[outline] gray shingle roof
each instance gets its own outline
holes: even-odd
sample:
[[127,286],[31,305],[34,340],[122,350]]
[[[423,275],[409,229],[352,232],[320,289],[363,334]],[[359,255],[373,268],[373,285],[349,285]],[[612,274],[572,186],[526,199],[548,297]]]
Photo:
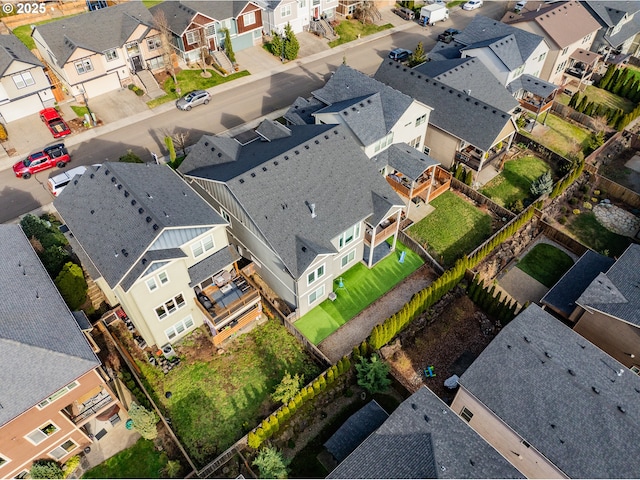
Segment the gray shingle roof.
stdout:
[[491,106],[464,93],[401,65],[396,62],[384,60],[375,74],[376,79],[396,88],[409,92],[419,101],[434,108],[429,117],[429,123],[485,151],[489,150],[494,143],[502,139],[498,137],[506,126],[512,122],[510,114]]
[[[382,113],[372,109],[370,113],[374,115],[382,114],[387,134],[414,101],[412,97],[356,70],[346,65],[340,65],[323,88],[312,92],[313,96],[328,105],[355,98],[379,93],[382,107]],[[368,120],[375,120],[373,117]]]
[[324,445],[337,461],[341,462],[349,455],[370,435],[378,428],[379,428],[390,415],[374,400],[372,400],[350,417],[344,423],[329,439]]
[[525,62],[518,48],[514,35],[511,34],[500,38],[486,40],[471,44],[460,50],[463,52],[470,49],[481,48],[487,48],[492,51],[495,55],[504,65],[509,70],[514,70],[525,63]]
[[43,67],[43,65],[27,47],[13,34],[7,35],[0,35],[0,76],[3,76],[5,72],[14,61],[18,61],[37,66]]
[[413,69],[424,74],[460,91],[469,92],[476,98],[502,111],[509,112],[519,105],[517,101],[488,69],[481,61],[475,58],[459,59],[427,62]]
[[149,10],[154,17],[159,12],[164,12],[170,31],[177,35],[182,35],[190,24],[192,20],[197,14],[197,9],[194,9],[182,2],[168,0],[170,1],[164,1],[151,7]]
[[[199,143],[209,142],[208,148],[201,145],[192,150],[179,169],[186,175],[227,183],[230,190],[295,278],[300,276],[318,254],[336,252],[330,241],[351,226],[373,214],[371,191],[375,192],[401,207],[403,203],[384,178],[371,168],[368,158],[343,125],[295,125],[291,127],[292,136],[270,141],[256,141],[240,147],[234,160],[218,164],[216,151],[207,151],[220,137],[205,136]],[[315,204],[316,217],[312,218],[310,204]],[[217,162],[210,166],[204,166],[208,161]]]
[[441,164],[428,155],[419,151],[405,143],[398,144],[394,144],[389,147],[388,160],[388,165],[393,168],[399,171],[412,180],[415,181],[419,178],[421,174],[429,168]]
[[588,310],[594,309],[640,327],[640,245],[631,244],[606,273],[598,275],[578,298],[576,303]]
[[514,93],[521,89],[528,91],[543,98],[549,97],[553,92],[559,88],[557,85],[543,80],[537,77],[527,74],[523,74],[515,80],[508,84],[507,88]]
[[625,14],[633,14],[640,11],[640,2],[636,1],[628,1],[608,0],[604,1],[600,0],[585,0],[584,4],[588,9],[596,14],[596,19],[600,18],[604,27],[614,27],[623,18]]
[[190,281],[189,286],[193,287],[240,259],[239,255],[233,247],[229,245],[190,267],[188,270]]
[[477,434],[445,404],[426,387],[422,387],[398,407],[381,427],[364,441],[350,456],[331,472],[328,478],[522,478],[521,474],[506,460]]
[[460,378],[459,383],[519,435],[548,459],[570,478],[634,478],[640,471],[640,457],[629,454],[629,446],[637,444],[640,434],[640,377],[632,372],[533,303],[504,328]]
[[541,300],[541,303],[549,305],[568,316],[572,313],[577,306],[575,302],[589,285],[599,274],[608,270],[615,261],[610,258],[592,251],[588,249],[580,258],[563,276],[545,295]]
[[218,0],[212,1],[186,0],[182,0],[182,3],[208,16],[217,20],[223,20],[231,18],[236,18],[248,4],[253,3],[258,4],[254,2],[244,1],[236,1]]
[[54,203],[73,235],[91,259],[96,268],[112,288],[121,282],[129,270],[140,262],[148,266],[155,256],[174,258],[179,253],[170,249],[151,252],[145,252],[155,239],[168,227],[211,226],[225,224],[224,220],[174,172],[169,167],[152,164],[135,164],[106,162],[100,167],[91,167],[78,179],[70,183]]
[[121,281],[121,285],[125,292],[129,290],[153,262],[163,262],[187,257],[187,255],[181,248],[165,248],[163,249],[151,250],[146,252],[134,265]]
[[604,38],[609,42],[611,46],[615,47],[619,47],[624,43],[631,38],[636,36],[640,31],[640,14],[635,14],[633,18],[622,26],[619,31],[612,35],[605,35]]
[[3,247],[0,252],[0,290],[2,294],[0,305],[0,383],[0,427],[79,377],[100,365],[74,317],[67,307],[21,229],[18,225],[0,225],[0,242]]
[[287,127],[276,121],[267,120],[260,123],[260,125],[255,130],[261,137],[269,141],[277,139],[291,136],[291,131]]
[[298,97],[292,105],[284,115],[285,119],[292,124],[298,125],[311,124],[316,123],[313,115],[316,111],[326,106],[325,104],[317,99],[312,97],[308,100],[301,97]]
[[36,30],[40,33],[54,55],[58,66],[62,67],[77,48],[82,48],[94,52],[100,53],[112,48],[122,47],[140,24],[148,26],[153,26],[153,16],[141,2],[134,1],[116,5],[106,8],[36,26]]

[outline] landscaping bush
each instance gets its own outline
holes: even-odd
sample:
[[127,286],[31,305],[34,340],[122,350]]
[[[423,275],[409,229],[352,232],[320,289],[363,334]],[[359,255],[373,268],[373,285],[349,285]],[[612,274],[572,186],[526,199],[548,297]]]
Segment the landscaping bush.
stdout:
[[230,33],[228,28],[224,28],[225,40],[224,46],[225,50],[225,53],[233,65],[234,64],[236,63],[236,59],[235,54],[233,48],[232,42],[230,37]]
[[427,58],[427,56],[424,50],[423,43],[419,41],[412,54],[409,58],[409,62],[408,63],[409,67],[414,67],[421,64],[425,62]]
[[577,209],[577,208],[573,210],[573,214],[575,215],[579,215],[581,213],[580,209]]
[[55,283],[61,295],[67,304],[70,310],[76,310],[85,302],[87,294],[87,284],[81,267],[71,262],[67,262],[62,269],[56,278]]
[[33,479],[59,479],[64,477],[64,473],[62,468],[58,462],[48,459],[40,459],[34,461],[30,470],[30,477]]
[[300,46],[298,41],[289,22],[285,27],[284,50],[284,54],[286,59],[291,61],[297,58],[299,52]]
[[71,473],[80,465],[80,456],[78,455],[74,455],[65,462],[63,466],[63,472],[64,478],[68,478]]
[[0,123],[0,142],[4,142],[4,141],[8,140],[8,134],[4,125],[5,124]]
[[125,154],[119,158],[120,163],[121,162],[128,163],[144,163],[141,158],[134,153],[131,149],[129,149],[126,154]]
[[569,198],[569,202],[572,206],[577,205],[579,201],[578,198],[574,197],[573,196],[570,200]]
[[534,198],[536,198],[542,195],[547,194],[551,192],[553,188],[553,179],[549,170],[548,170],[535,180],[533,182],[530,188],[530,192]]
[[374,353],[368,361],[366,357],[361,357],[359,361],[355,366],[357,373],[357,383],[369,393],[373,394],[385,391],[392,381],[388,378],[389,369],[389,365],[381,360]]
[[71,260],[69,254],[65,249],[58,245],[52,245],[44,250],[40,256],[42,262],[50,277],[53,278],[57,277],[65,264]]
[[274,401],[281,402],[286,406],[298,393],[302,385],[302,379],[299,374],[296,374],[292,377],[289,372],[286,372],[281,382],[277,385],[275,390],[271,397]]
[[150,440],[156,438],[158,434],[156,425],[159,420],[157,414],[153,411],[148,410],[132,401],[128,412],[129,416],[133,421],[133,426],[136,431],[140,433],[143,438]]
[[567,217],[565,216],[561,216],[558,220],[559,223],[563,225],[565,225],[567,222]]
[[174,162],[176,158],[176,154],[175,149],[173,138],[169,136],[165,136],[165,143],[167,147],[169,154],[170,161],[173,163]]
[[583,204],[583,208],[588,209],[586,210],[591,210],[593,208],[592,204],[588,202],[584,202]]
[[260,478],[286,479],[288,475],[287,466],[289,462],[283,455],[282,452],[272,447],[265,447],[259,451],[257,456],[251,465],[257,466],[260,474]]

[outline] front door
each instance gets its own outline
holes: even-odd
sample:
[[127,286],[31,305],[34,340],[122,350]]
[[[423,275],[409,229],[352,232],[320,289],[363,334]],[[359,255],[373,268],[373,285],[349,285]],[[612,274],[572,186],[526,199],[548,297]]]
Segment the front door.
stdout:
[[141,57],[139,56],[132,56],[131,59],[133,65],[134,71],[135,72],[141,71],[143,69],[142,64]]

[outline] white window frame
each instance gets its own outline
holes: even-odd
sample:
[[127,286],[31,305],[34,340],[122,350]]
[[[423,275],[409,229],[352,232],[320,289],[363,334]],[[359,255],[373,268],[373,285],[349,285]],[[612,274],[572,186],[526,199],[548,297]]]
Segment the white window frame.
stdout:
[[158,286],[155,277],[151,277],[145,282],[149,292],[152,292],[158,288]]
[[113,48],[115,49],[110,49],[103,52],[104,55],[107,62],[110,62],[118,59],[119,57],[117,49]]
[[[340,236],[338,241],[340,249],[344,248],[351,243],[356,240],[360,238],[360,223],[357,223],[343,232]],[[349,240],[347,235],[353,228],[353,235]]]
[[244,26],[254,25],[256,23],[256,19],[255,12],[250,12],[244,15],[243,16],[243,20]]
[[157,274],[157,276],[159,281],[162,286],[170,282],[168,281],[170,280],[166,271],[163,271]]
[[26,87],[34,85],[35,81],[32,76],[30,72],[25,71],[20,73],[19,73],[12,76],[14,83],[18,89],[26,88]]
[[[48,421],[43,423],[40,427],[35,429],[30,432],[24,437],[30,442],[35,445],[38,445],[54,435],[60,431],[60,427],[56,425],[53,421]],[[39,431],[43,436],[40,440],[36,441],[29,436]],[[51,424],[56,429],[52,433],[48,434],[42,430]]]
[[426,122],[427,115],[425,114],[422,115],[416,119],[415,123],[415,127],[417,127],[421,125]]
[[171,327],[165,330],[165,334],[169,342],[170,341],[187,331],[191,330],[195,325],[193,318],[190,314],[182,320],[178,322]]
[[153,51],[158,49],[162,47],[162,41],[160,37],[160,35],[155,35],[147,39],[147,48],[149,51]]
[[216,35],[215,23],[207,25],[204,28],[204,32],[206,37],[212,37]]
[[345,268],[356,259],[355,258],[356,249],[353,249],[341,258],[341,269]]
[[474,415],[472,411],[465,407],[463,407],[460,413],[460,417],[463,419],[468,423],[470,422]]
[[[169,316],[186,306],[186,301],[182,292],[181,292],[154,308],[154,311],[159,321],[162,321]],[[183,301],[180,303],[179,298]],[[165,313],[159,313],[160,311]]]
[[[48,453],[53,458],[58,461],[78,448],[78,444],[72,439],[68,439]],[[68,443],[70,442],[74,446],[68,450],[63,446]],[[65,453],[61,454],[63,455],[57,456],[53,453],[59,450],[60,450]]]
[[281,5],[281,17],[284,18],[290,16],[292,13],[291,8],[291,4]]
[[0,468],[1,468],[5,465],[11,462],[11,459],[2,454],[0,454]]
[[164,66],[164,59],[162,56],[158,56],[148,60],[148,64],[149,68],[153,70],[161,68]]
[[76,388],[80,385],[78,381],[73,381],[44,400],[37,405],[37,408],[41,410],[51,403],[55,401],[65,395],[70,391]]
[[90,72],[94,70],[91,59],[90,58],[86,58],[75,62],[74,65],[76,69],[77,74],[80,75]]
[[[312,292],[308,295],[308,305],[310,305],[318,301],[318,299],[324,296],[325,291],[325,287],[324,284]],[[314,297],[313,299],[311,298]]]
[[324,263],[323,263],[307,275],[307,286],[311,285],[312,284],[321,278],[326,274],[326,268]]
[[197,31],[198,30],[190,30],[192,31],[187,31],[185,34],[185,40],[188,46],[189,45],[193,45],[198,43],[199,39],[199,35]]
[[231,217],[230,213],[225,210],[225,209],[221,207],[220,210],[220,214],[222,218],[230,224],[231,224]]
[[546,57],[546,53],[548,52],[543,52],[538,58],[538,62],[540,62],[544,60]]
[[[212,235],[208,235],[191,245],[192,253],[195,259],[201,256],[205,253],[215,248],[215,243]],[[209,239],[211,246],[207,248],[205,245],[209,243]],[[196,250],[197,251],[201,249],[202,251],[196,254]]]
[[384,137],[377,142],[376,143],[374,147],[374,150],[376,153],[388,146],[392,144],[393,138],[393,131],[392,131]]
[[422,137],[420,136],[418,136],[418,137],[409,142],[408,145],[412,147],[413,148],[418,149],[419,146],[421,142]]

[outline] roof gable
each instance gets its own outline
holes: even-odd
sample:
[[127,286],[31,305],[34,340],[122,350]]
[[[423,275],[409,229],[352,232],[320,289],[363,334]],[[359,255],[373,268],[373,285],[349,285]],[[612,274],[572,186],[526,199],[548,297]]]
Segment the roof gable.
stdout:
[[5,72],[9,69],[14,62],[21,62],[31,66],[36,66],[43,67],[43,65],[27,47],[14,35],[10,34],[11,35],[0,35],[0,76],[3,76]]

